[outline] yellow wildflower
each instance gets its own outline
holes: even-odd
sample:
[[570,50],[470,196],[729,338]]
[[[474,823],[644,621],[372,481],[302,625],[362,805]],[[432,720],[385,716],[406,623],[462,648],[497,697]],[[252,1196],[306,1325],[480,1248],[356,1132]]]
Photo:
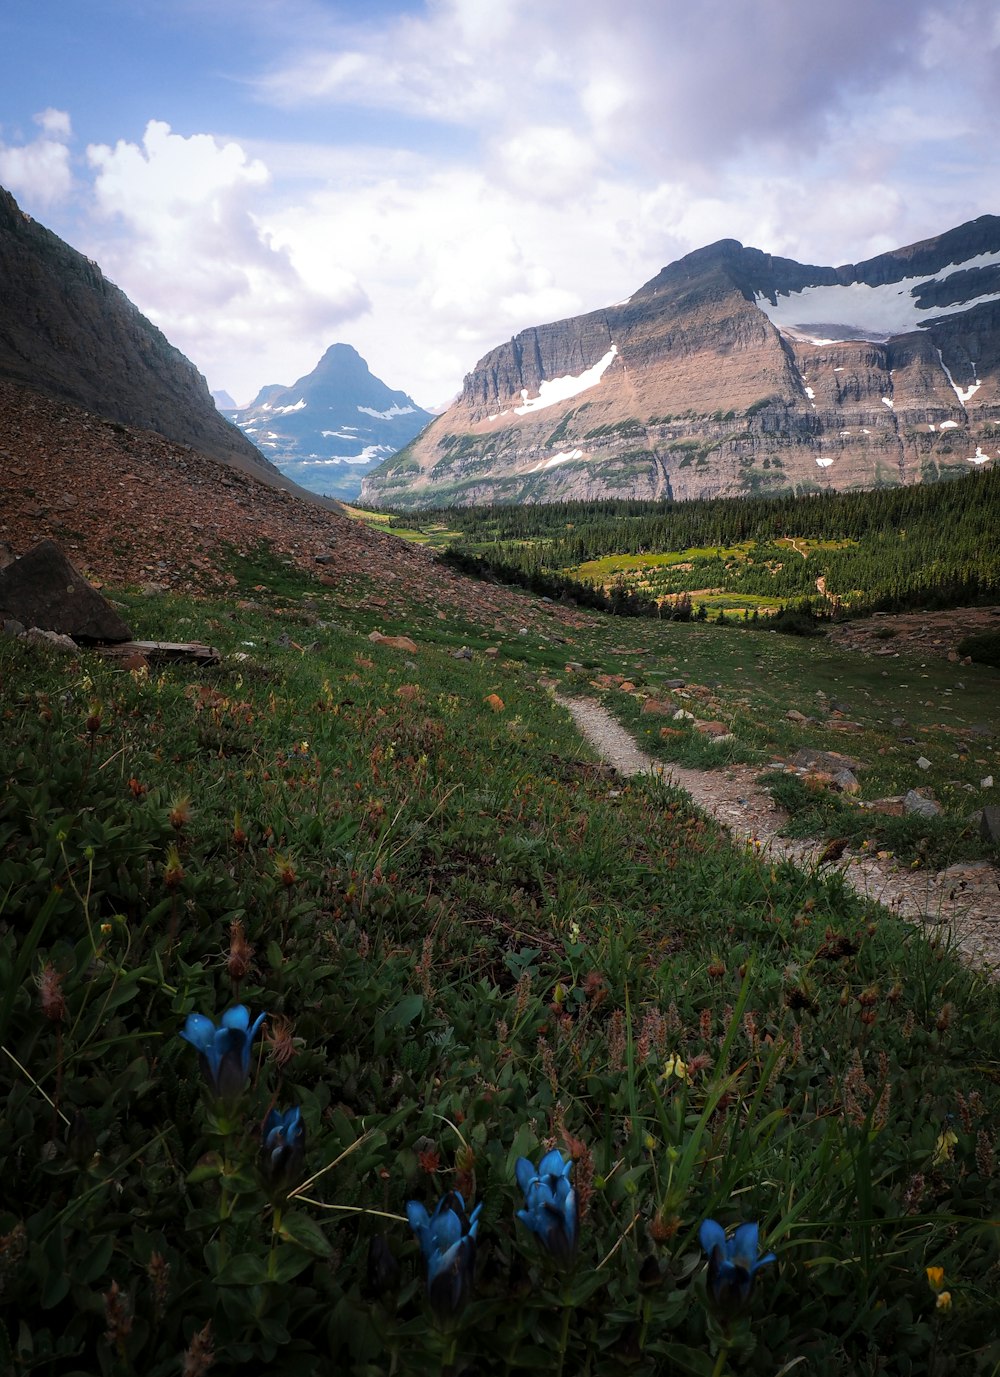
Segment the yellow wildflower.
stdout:
[[942,1289],[944,1281],[944,1267],[930,1266],[926,1268],[926,1274],[928,1282],[931,1288],[935,1293],[939,1293]]
[[953,1151],[959,1140],[957,1136],[951,1129],[947,1129],[936,1139],[933,1161],[933,1165],[940,1165],[953,1158]]
[[687,1066],[683,1059],[676,1054],[672,1054],[667,1060],[665,1064],[662,1076],[662,1080],[668,1080],[672,1075],[682,1080],[687,1079]]
[[937,1296],[936,1301],[936,1309],[947,1312],[952,1308],[952,1299],[950,1291],[945,1291],[940,1292]]

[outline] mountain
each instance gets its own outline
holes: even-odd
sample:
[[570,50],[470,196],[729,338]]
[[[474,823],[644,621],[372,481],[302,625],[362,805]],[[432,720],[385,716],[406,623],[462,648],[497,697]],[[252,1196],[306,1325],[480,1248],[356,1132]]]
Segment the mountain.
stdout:
[[211,394],[216,404],[217,408],[221,411],[232,411],[238,409],[238,405],[229,392],[224,390],[213,390]]
[[275,470],[237,428],[220,415],[201,374],[92,262],[23,212],[9,193],[0,187],[0,378],[75,404],[96,415],[121,424],[153,432],[224,462],[275,476]]
[[348,344],[332,344],[313,371],[288,387],[275,384],[263,387],[250,406],[226,412],[240,428],[289,477],[309,490],[343,499],[357,497],[364,474],[405,445],[433,418],[431,413],[417,406],[404,392],[392,390],[370,372],[366,361]]
[[365,477],[361,500],[396,507],[613,497],[682,499],[857,489],[934,480],[1000,458],[1000,217],[984,216],[932,239],[839,268],[804,265],[723,239],[666,267],[626,301],[582,316],[528,329],[486,355],[466,377],[461,397],[406,448]]

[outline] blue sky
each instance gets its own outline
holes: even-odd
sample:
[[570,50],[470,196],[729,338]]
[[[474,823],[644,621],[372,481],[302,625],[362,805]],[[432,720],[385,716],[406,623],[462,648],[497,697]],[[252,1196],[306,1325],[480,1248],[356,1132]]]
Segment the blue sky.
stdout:
[[723,236],[818,264],[859,260],[1000,209],[1000,14],[993,0],[841,0],[827,7],[786,0],[369,0],[12,0],[0,9],[0,181],[29,213],[93,258],[218,388],[245,403],[267,382],[292,383],[338,339],[353,344],[383,380],[432,408],[449,401],[479,357],[519,329],[621,300],[679,255]]

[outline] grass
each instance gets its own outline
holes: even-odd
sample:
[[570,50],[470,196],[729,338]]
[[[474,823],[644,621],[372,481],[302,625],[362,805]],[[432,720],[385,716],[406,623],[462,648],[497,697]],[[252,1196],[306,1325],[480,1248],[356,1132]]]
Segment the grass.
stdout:
[[[224,655],[217,668],[142,668],[0,640],[5,787],[0,805],[0,1148],[6,1165],[0,1215],[5,1311],[0,1352],[12,1372],[172,1374],[214,1352],[213,1373],[562,1373],[677,1372],[990,1373],[1000,1360],[995,1338],[1000,1053],[998,992],[935,941],[853,897],[839,881],[736,850],[679,795],[655,780],[620,782],[598,767],[539,678],[579,685],[601,670],[713,680],[737,719],[739,750],[764,753],[800,738],[778,709],[823,692],[855,695],[874,745],[892,697],[878,670],[819,647],[721,629],[559,616],[483,655],[495,636],[419,605],[384,630],[415,634],[416,655],[369,643],[374,613],[259,552],[232,561],[233,596],[208,602],[114,590],[140,638],[210,640]],[[580,1218],[575,1257],[561,1269],[518,1218],[514,1165],[555,1145],[571,1160]],[[425,1300],[425,1261],[405,1218],[408,1200],[433,1205],[452,1188],[481,1209],[455,1313]],[[202,1083],[196,1052],[178,1033],[192,1011],[215,1018],[237,1001],[269,1017],[249,1053],[243,1093],[220,1103]],[[759,1221],[763,1246],[776,1252],[738,1315],[708,1283],[697,1235],[702,1219]],[[304,1159],[286,1181],[259,1144],[267,1110],[295,1105],[305,1125]],[[984,712],[995,674],[964,669],[963,714]],[[905,692],[908,712],[944,690],[941,667]],[[939,1306],[925,1268],[941,1266],[951,1307]]]

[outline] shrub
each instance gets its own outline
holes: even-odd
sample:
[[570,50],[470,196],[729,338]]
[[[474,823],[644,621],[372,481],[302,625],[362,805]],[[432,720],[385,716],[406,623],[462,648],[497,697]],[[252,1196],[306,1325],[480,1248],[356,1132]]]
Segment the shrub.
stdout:
[[958,650],[961,655],[971,657],[974,663],[1000,668],[1000,630],[975,633],[964,638],[958,645]]

